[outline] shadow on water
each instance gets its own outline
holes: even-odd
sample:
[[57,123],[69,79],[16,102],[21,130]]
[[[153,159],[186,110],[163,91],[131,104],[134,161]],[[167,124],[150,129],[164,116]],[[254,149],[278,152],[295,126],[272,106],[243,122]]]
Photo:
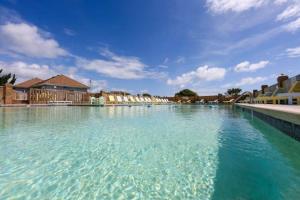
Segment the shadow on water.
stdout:
[[256,129],[262,133],[264,137],[272,146],[274,148],[285,158],[294,169],[300,176],[300,142],[283,133],[277,129],[271,126],[259,119],[255,117],[252,118],[250,114],[245,112],[246,113],[241,113],[244,118],[247,119],[250,124]]
[[299,174],[300,165],[299,161],[300,143],[288,137],[279,131],[258,119],[253,118],[249,115],[230,109],[224,117],[225,119],[223,123],[219,138],[219,150],[218,154],[219,160],[215,181],[215,190],[212,199],[220,200],[245,199],[262,199],[266,200],[287,199],[300,199],[300,172]]

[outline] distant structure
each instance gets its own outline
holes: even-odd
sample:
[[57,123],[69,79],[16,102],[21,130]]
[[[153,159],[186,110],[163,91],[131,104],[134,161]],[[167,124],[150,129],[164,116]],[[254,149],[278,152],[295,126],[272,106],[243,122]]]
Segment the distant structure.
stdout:
[[89,96],[88,91],[89,87],[83,84],[64,75],[58,75],[45,80],[39,78],[35,78],[30,80],[25,81],[14,86],[8,84],[0,88],[0,103],[3,104],[64,104],[83,103],[89,101]]
[[273,85],[270,86],[266,85],[262,85],[260,91],[254,90],[253,91],[253,103],[262,104],[281,104],[296,105],[300,105],[300,74],[291,78],[290,78],[286,75],[281,74],[277,79],[277,83]]

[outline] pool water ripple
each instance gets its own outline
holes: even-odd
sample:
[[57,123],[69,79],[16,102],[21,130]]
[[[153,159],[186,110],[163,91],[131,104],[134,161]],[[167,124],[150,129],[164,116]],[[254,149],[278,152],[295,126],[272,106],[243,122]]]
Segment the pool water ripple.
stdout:
[[[158,106],[146,107],[138,106],[136,107],[113,107],[97,108],[75,107],[27,108],[2,108],[0,118],[0,164],[0,199],[160,199],[255,199],[255,197],[266,197],[264,192],[254,187],[258,191],[252,194],[245,188],[259,183],[272,185],[266,191],[280,190],[271,197],[276,200],[285,197],[300,197],[297,187],[299,180],[297,154],[286,158],[286,153],[292,150],[282,150],[284,145],[280,143],[278,137],[283,139],[283,143],[287,143],[296,150],[300,149],[299,144],[292,142],[260,121],[254,122],[246,116],[223,107],[210,108],[205,106]],[[286,177],[274,175],[274,172],[284,172]],[[268,141],[274,141],[275,136],[276,144]],[[269,134],[270,130],[276,134]],[[241,192],[234,192],[237,188]],[[295,188],[292,194],[291,188]]]

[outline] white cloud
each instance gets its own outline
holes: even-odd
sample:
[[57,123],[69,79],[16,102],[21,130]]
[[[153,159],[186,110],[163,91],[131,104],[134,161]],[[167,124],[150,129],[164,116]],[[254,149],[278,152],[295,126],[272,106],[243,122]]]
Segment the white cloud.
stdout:
[[274,4],[275,3],[277,5],[281,5],[288,2],[290,0],[275,0]]
[[166,57],[163,62],[165,64],[169,62],[169,58],[167,57]]
[[211,68],[207,66],[200,66],[202,67],[198,67],[195,71],[192,71],[188,72],[176,77],[175,79],[168,79],[167,82],[168,85],[177,85],[181,87],[183,87],[188,84],[191,84],[196,81],[209,81],[223,79],[226,73],[226,69],[225,68],[211,67]]
[[247,77],[243,78],[237,82],[235,83],[230,83],[224,84],[220,87],[223,88],[239,87],[253,85],[264,81],[271,77],[274,78],[273,76],[265,77],[257,76],[259,77]]
[[63,29],[63,30],[65,34],[71,36],[75,36],[76,34],[77,33],[73,30],[66,28]]
[[245,61],[235,66],[234,70],[237,72],[253,72],[259,69],[265,68],[270,62],[268,61],[259,61],[261,62],[251,64],[249,61]]
[[0,61],[0,69],[4,69],[4,73],[11,73],[16,74],[17,80],[18,83],[27,80],[34,78],[48,79],[49,78],[58,74],[61,74],[61,72],[65,71],[65,75],[82,83],[88,86],[90,86],[90,81],[92,81],[92,86],[90,91],[93,92],[98,92],[103,89],[107,88],[107,82],[104,80],[92,80],[82,76],[76,74],[77,70],[77,69],[73,67],[69,67],[67,71],[66,72],[66,67],[62,66],[58,66],[54,69],[47,65],[33,64],[29,64],[21,61],[11,62],[11,63]]
[[252,8],[256,8],[260,7],[265,4],[268,3],[269,0],[206,0],[207,5],[212,12],[217,13],[224,13],[229,11],[236,12],[242,12],[248,10]]
[[101,50],[101,54],[105,59],[98,59],[90,60],[82,58],[77,58],[77,66],[86,70],[94,71],[98,73],[109,77],[121,79],[133,79],[154,78],[161,78],[166,75],[163,73],[152,71],[146,71],[147,65],[140,61],[140,59],[136,57],[122,56],[117,55],[113,53],[108,50]]
[[292,48],[286,49],[286,52],[289,58],[290,57],[291,58],[300,57],[300,47],[295,47],[297,48]]
[[64,56],[68,54],[68,52],[60,47],[57,41],[49,37],[50,34],[45,32],[42,33],[36,26],[23,23],[7,23],[0,26],[0,48],[4,51],[15,53],[32,57],[43,58],[55,58],[59,56]]
[[300,18],[297,19],[291,22],[284,26],[284,29],[287,31],[292,32],[296,32],[300,27]]
[[167,65],[158,65],[158,67],[165,69],[169,68],[168,67]]
[[4,69],[4,71],[10,72],[16,74],[18,82],[37,77],[43,79],[49,78],[50,77],[56,75],[56,72],[47,65],[31,64],[26,63],[24,62],[18,61],[10,63],[0,61],[0,68],[3,69]]
[[277,20],[279,21],[288,19],[294,17],[299,16],[300,14],[300,5],[298,4],[295,4],[288,6],[284,11],[277,16]]
[[2,24],[8,22],[20,22],[22,21],[21,18],[17,12],[15,11],[2,6],[0,6],[0,23]]
[[218,50],[214,51],[212,51],[213,53],[221,55],[227,55],[234,51],[248,50],[251,48],[256,47],[265,42],[272,39],[273,38],[285,31],[282,27],[278,27],[271,29],[264,32],[260,33],[254,35],[238,41],[233,42],[235,43],[223,44],[222,46],[218,47]]
[[185,63],[185,57],[181,56],[179,56],[175,62],[179,64]]
[[243,78],[236,84],[234,85],[238,86],[253,85],[264,81],[268,78],[264,77],[246,77],[248,78]]

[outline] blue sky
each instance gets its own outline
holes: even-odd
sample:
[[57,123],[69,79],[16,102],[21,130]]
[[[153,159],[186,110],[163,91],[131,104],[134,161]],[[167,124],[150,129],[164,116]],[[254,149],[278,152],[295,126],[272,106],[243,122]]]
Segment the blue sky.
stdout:
[[127,1],[123,0],[102,1],[64,0],[38,1],[0,0],[0,68],[17,74],[20,81],[35,77],[48,78],[57,74],[64,74],[88,84],[91,79],[93,91],[106,90],[125,90],[134,94],[144,92],[148,92],[154,95],[172,95],[177,91],[183,88],[190,88],[202,95],[222,93],[231,87],[240,87],[244,90],[258,89],[262,83],[273,84],[277,75],[283,73],[293,76],[300,73],[300,2],[296,0],[161,0],[144,1],[136,0]]

